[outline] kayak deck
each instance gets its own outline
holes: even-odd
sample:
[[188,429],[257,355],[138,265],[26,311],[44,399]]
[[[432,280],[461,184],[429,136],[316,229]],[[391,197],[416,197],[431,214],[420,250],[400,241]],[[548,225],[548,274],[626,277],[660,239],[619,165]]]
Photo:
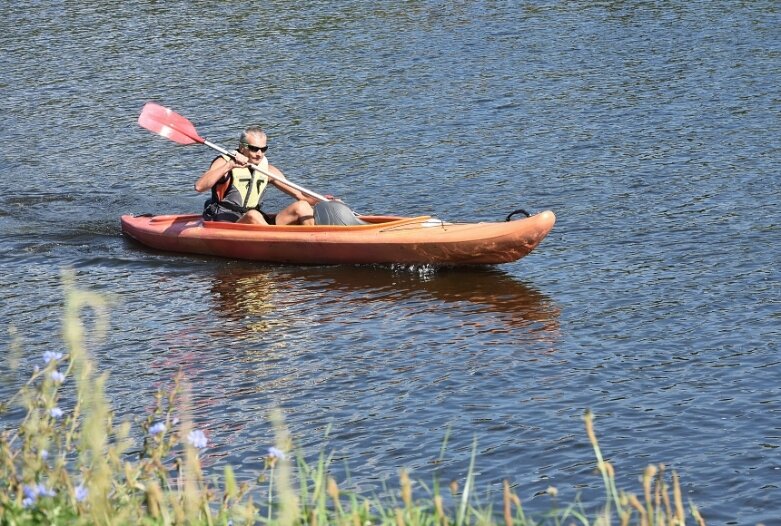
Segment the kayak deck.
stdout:
[[201,215],[121,216],[122,233],[147,247],[165,251],[198,254],[275,263],[306,264],[388,264],[481,265],[505,263],[517,260],[531,252],[553,228],[555,217],[554,212],[546,211],[527,218],[508,222],[450,223],[429,217],[359,216],[368,224],[354,225],[273,226],[203,221]]

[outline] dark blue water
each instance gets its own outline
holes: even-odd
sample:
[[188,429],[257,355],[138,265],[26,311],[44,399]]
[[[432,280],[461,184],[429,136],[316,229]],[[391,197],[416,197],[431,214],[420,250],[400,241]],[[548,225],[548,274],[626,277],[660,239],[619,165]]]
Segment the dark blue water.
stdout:
[[[680,473],[686,498],[697,503],[710,524],[781,524],[781,424],[779,163],[781,156],[781,10],[777,2],[438,3],[434,2],[216,4],[203,2],[128,2],[95,6],[32,1],[25,9],[1,7],[0,98],[0,242],[4,349],[16,329],[24,351],[19,380],[46,349],[60,348],[61,269],[74,268],[79,287],[105,294],[111,303],[110,332],[90,344],[100,368],[111,372],[108,393],[119,415],[138,420],[151,403],[151,393],[182,368],[192,386],[197,424],[210,436],[206,462],[215,470],[228,461],[243,480],[255,479],[272,438],[268,412],[280,406],[296,442],[311,459],[324,447],[338,458],[335,474],[344,485],[368,492],[394,486],[399,467],[408,467],[414,479],[430,481],[443,439],[449,433],[442,478],[463,478],[477,438],[477,487],[497,493],[504,478],[511,480],[529,510],[546,510],[550,500],[538,494],[553,484],[566,502],[581,492],[588,503],[602,493],[581,419],[586,407],[594,411],[602,449],[616,466],[621,486],[639,493],[637,478],[648,463],[663,462]],[[555,211],[560,221],[538,250],[518,263],[482,270],[370,267],[283,267],[154,253],[121,238],[118,217],[125,213],[198,212],[204,198],[191,188],[214,154],[203,147],[181,148],[136,126],[139,110],[152,99],[192,119],[202,136],[232,148],[241,127],[258,122],[270,133],[268,158],[292,180],[319,192],[338,195],[360,212],[434,215],[449,220],[498,220],[515,208]],[[15,376],[3,375],[2,393],[15,391]]]

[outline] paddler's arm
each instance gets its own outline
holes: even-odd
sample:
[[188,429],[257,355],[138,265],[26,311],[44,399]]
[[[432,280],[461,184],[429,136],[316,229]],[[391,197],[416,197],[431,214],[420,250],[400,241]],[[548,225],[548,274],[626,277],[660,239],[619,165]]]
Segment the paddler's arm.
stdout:
[[194,187],[197,192],[203,192],[210,189],[231,170],[234,168],[246,165],[248,160],[247,157],[237,152],[232,152],[235,158],[230,158],[226,161],[223,157],[219,157],[213,162],[208,170],[202,174],[195,184]]
[[313,197],[311,197],[296,189],[284,183],[285,177],[283,173],[279,169],[274,166],[269,164],[268,169],[271,174],[283,180],[281,181],[273,179],[269,179],[269,182],[282,191],[296,200],[304,200],[313,206],[319,202],[319,200]]

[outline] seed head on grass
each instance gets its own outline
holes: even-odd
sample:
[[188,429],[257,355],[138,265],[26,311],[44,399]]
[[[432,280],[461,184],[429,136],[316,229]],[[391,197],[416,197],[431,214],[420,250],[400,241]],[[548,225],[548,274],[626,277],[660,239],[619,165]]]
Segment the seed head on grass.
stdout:
[[402,499],[404,503],[406,508],[409,509],[412,507],[412,484],[409,475],[406,470],[402,469],[400,475],[400,482],[402,493]]

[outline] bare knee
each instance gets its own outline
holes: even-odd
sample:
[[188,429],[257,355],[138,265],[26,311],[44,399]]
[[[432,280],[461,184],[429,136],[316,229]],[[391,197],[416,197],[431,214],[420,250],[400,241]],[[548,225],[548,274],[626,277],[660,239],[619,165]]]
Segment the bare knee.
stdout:
[[293,204],[296,214],[300,217],[309,216],[313,215],[313,208],[308,202],[301,200]]
[[298,220],[297,222],[302,225],[314,225],[314,214],[313,207],[307,202],[302,200],[298,201],[294,204]]
[[314,225],[314,216],[312,207],[308,202],[301,200],[290,205],[277,215],[277,224],[289,224],[310,225]]

